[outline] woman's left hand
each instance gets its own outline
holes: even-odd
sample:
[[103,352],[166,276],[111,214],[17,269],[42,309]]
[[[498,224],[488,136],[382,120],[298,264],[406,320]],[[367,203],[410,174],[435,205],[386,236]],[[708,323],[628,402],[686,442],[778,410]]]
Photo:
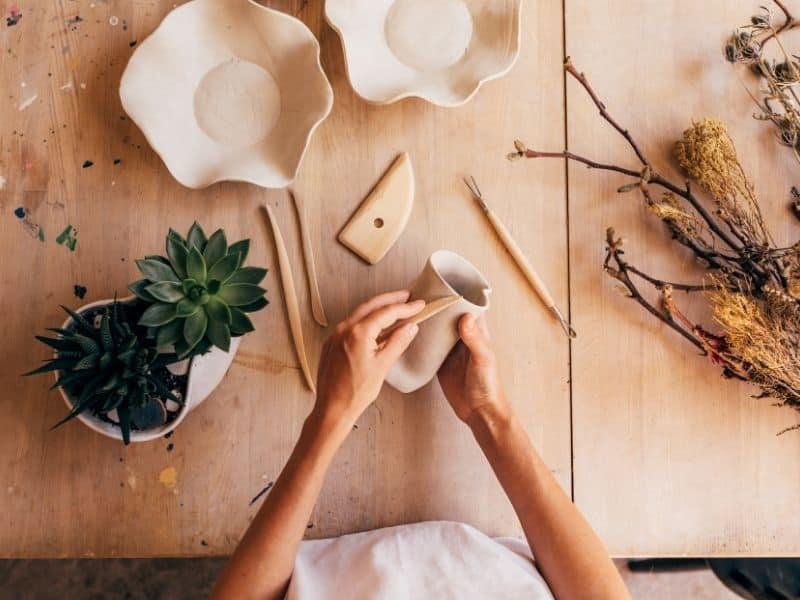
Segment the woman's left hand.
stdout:
[[379,340],[382,333],[399,321],[414,316],[424,308],[425,302],[421,300],[408,303],[409,291],[398,291],[380,295],[365,302],[355,309],[347,319],[338,325],[323,347],[318,376],[318,393],[314,412],[317,418],[347,425],[350,429],[362,413],[377,397],[386,376],[391,368],[412,342],[418,331],[418,325],[406,324],[390,332],[387,338]]

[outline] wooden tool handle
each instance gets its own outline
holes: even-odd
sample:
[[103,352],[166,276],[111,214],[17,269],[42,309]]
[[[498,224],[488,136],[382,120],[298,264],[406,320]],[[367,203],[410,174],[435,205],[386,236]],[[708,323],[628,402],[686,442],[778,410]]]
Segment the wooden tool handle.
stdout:
[[390,327],[379,335],[377,341],[380,343],[386,340],[393,331],[409,323],[413,323],[418,325],[445,310],[460,301],[462,297],[458,294],[437,299],[426,304],[424,308],[417,314],[407,319],[401,321]]
[[307,276],[311,304],[312,310],[312,314],[316,322],[323,327],[327,327],[328,323],[321,297],[317,278],[315,260],[311,240],[307,229],[304,205],[298,197],[290,189],[289,193],[294,203],[298,218]]
[[545,285],[506,228],[493,212],[489,211],[487,214],[489,220],[503,243],[523,273],[530,284],[548,308],[555,307],[555,302]]
[[275,242],[285,303],[291,332],[302,373],[310,390],[316,395],[316,387],[308,363],[303,336],[299,305],[290,262],[283,238],[272,211],[269,205],[264,204]]

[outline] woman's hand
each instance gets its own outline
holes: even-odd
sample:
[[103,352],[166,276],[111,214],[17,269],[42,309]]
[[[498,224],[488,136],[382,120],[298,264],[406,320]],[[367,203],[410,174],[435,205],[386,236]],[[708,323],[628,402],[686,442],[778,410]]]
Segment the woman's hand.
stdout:
[[487,324],[484,315],[477,318],[471,315],[464,315],[459,322],[461,341],[452,351],[439,371],[438,376],[442,388],[456,415],[467,424],[471,424],[474,416],[487,411],[507,415],[510,409],[503,392],[498,376],[494,351],[492,347]]
[[406,324],[392,331],[385,340],[377,341],[381,333],[401,320],[414,316],[424,308],[425,302],[421,300],[408,303],[409,291],[399,291],[384,294],[368,300],[355,309],[347,319],[338,325],[323,347],[318,376],[318,394],[314,412],[318,418],[348,425],[348,431],[362,413],[377,397],[386,376],[391,368],[408,347],[418,332],[418,325]]

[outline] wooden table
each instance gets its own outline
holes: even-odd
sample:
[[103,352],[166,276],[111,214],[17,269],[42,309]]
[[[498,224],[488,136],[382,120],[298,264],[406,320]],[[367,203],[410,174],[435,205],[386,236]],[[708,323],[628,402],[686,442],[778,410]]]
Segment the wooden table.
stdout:
[[[682,343],[618,295],[600,270],[605,226],[616,225],[644,266],[672,273],[691,267],[665,258],[669,245],[632,196],[616,198],[617,179],[552,162],[509,163],[504,159],[516,137],[542,148],[572,148],[623,161],[627,151],[604,127],[576,85],[564,85],[561,61],[565,47],[615,111],[668,167],[668,144],[691,119],[712,111],[728,121],[757,180],[780,239],[793,240],[799,231],[785,213],[786,191],[795,167],[757,124],[735,77],[718,56],[722,38],[758,4],[746,2],[669,3],[565,1],[525,3],[523,53],[509,76],[486,85],[469,105],[448,111],[412,99],[381,108],[358,100],[347,83],[339,40],[322,19],[322,1],[285,0],[267,3],[302,18],[321,39],[323,64],[336,93],[334,112],[315,135],[294,189],[306,200],[328,316],[337,321],[366,296],[408,284],[432,250],[444,247],[463,253],[489,275],[494,288],[491,322],[508,393],[545,460],[617,555],[789,554],[798,552],[800,524],[792,507],[799,496],[800,437],[773,435],[796,417],[748,397],[749,389],[723,381]],[[7,339],[0,372],[0,446],[4,509],[0,518],[0,556],[211,556],[229,553],[258,507],[249,501],[279,474],[313,400],[302,384],[289,337],[279,283],[273,270],[267,281],[271,306],[256,316],[256,325],[224,383],[168,440],[124,447],[75,423],[48,433],[65,408],[45,378],[23,379],[18,376],[47,354],[32,336],[61,320],[59,304],[80,305],[72,286],[87,286],[86,302],[120,293],[135,276],[134,258],[160,250],[168,226],[186,230],[193,220],[253,239],[252,263],[275,266],[274,248],[258,207],[266,201],[275,207],[295,265],[302,265],[294,214],[284,192],[225,183],[197,192],[178,185],[121,109],[116,85],[134,44],[153,30],[174,3],[78,1],[23,4],[20,23],[2,28],[0,152],[0,268]],[[494,535],[520,533],[519,525],[483,457],[433,385],[408,398],[387,389],[362,418],[336,460],[309,526],[309,537],[319,537],[426,519],[464,520]],[[418,199],[407,231],[385,260],[374,268],[365,265],[334,241],[338,230],[395,155],[408,150],[417,169]],[[571,346],[535,298],[459,182],[471,172],[564,307],[570,306],[580,337]],[[302,296],[305,331],[315,363],[325,332],[312,322],[306,295]],[[69,223],[79,230],[74,253],[55,239]],[[168,489],[158,477],[169,466],[177,471],[177,486]]]

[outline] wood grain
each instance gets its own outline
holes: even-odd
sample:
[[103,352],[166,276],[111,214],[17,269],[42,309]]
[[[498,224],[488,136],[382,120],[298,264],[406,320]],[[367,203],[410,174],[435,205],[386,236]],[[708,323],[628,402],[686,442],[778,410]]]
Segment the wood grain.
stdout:
[[[258,207],[269,201],[281,223],[291,223],[292,208],[285,193],[229,182],[194,192],[178,185],[121,109],[116,86],[134,43],[143,40],[173,6],[173,1],[109,2],[45,0],[22,5],[23,19],[11,28],[0,22],[0,87],[0,172],[8,181],[0,196],[0,269],[6,339],[0,362],[0,476],[4,505],[0,520],[0,556],[191,556],[229,553],[259,506],[249,501],[278,476],[313,402],[299,375],[285,319],[270,234]],[[322,21],[322,1],[284,0],[267,4],[297,15],[321,38],[323,64],[337,94],[334,111],[315,135],[294,188],[306,201],[309,232],[319,255],[320,286],[331,322],[338,321],[367,296],[409,285],[431,252],[444,247],[462,253],[490,276],[495,291],[489,321],[501,351],[502,374],[511,398],[546,461],[566,489],[571,489],[568,344],[557,325],[542,315],[535,298],[460,183],[465,173],[474,173],[527,256],[542,256],[541,273],[559,303],[567,302],[566,201],[563,166],[555,163],[516,168],[504,160],[510,141],[519,136],[560,147],[564,139],[561,4],[529,1],[524,8],[524,50],[509,76],[486,85],[469,105],[448,111],[414,99],[380,108],[357,99],[347,82],[339,39]],[[61,320],[59,302],[74,306],[121,292],[136,276],[133,259],[161,250],[168,226],[185,231],[196,218],[207,228],[224,227],[230,239],[252,238],[251,264],[268,266],[269,307],[253,316],[257,330],[243,341],[242,354],[216,393],[190,415],[170,439],[126,448],[72,423],[52,433],[47,430],[66,410],[49,380],[18,377],[48,355],[32,336]],[[500,487],[466,429],[455,419],[435,383],[409,398],[387,389],[363,417],[336,459],[314,513],[308,536],[317,537],[428,519],[465,520],[492,535],[520,534],[520,527]],[[404,236],[380,264],[370,268],[336,242],[336,234],[374,184],[375,177],[403,150],[418,164],[417,201]],[[324,334],[308,317],[303,321],[311,362],[316,363]],[[303,264],[297,230],[283,228],[292,265]],[[79,229],[75,253],[53,240],[70,223]],[[159,482],[159,473],[170,466],[177,470],[177,485],[169,490]],[[89,288],[83,302],[72,295],[76,282]],[[44,227],[45,242],[30,235],[34,223]],[[14,215],[16,207],[27,208],[29,226]],[[17,110],[33,91],[39,95],[27,109]],[[301,296],[302,315],[310,314]]]
[[[800,434],[775,435],[778,431],[797,422],[797,414],[751,397],[755,389],[724,379],[692,347],[623,296],[601,271],[606,227],[613,226],[626,241],[626,260],[663,279],[698,281],[701,272],[687,252],[678,251],[661,225],[648,215],[636,193],[617,195],[616,190],[626,179],[573,165],[569,166],[571,297],[573,322],[580,335],[572,351],[575,500],[617,556],[796,555],[800,547],[800,524],[795,508],[800,492]],[[766,126],[753,120],[754,109],[734,72],[722,57],[723,42],[733,29],[758,10],[759,2],[718,0],[665,2],[566,0],[567,51],[578,69],[584,71],[612,115],[631,132],[659,171],[681,180],[671,160],[671,147],[691,121],[710,115],[725,120],[764,206],[765,216],[780,246],[800,238],[800,228],[787,210],[790,186],[797,181],[798,167]],[[567,82],[569,150],[636,169],[638,162],[620,136],[602,121],[579,84]],[[714,327],[699,308],[703,301],[676,294],[676,302]]]

